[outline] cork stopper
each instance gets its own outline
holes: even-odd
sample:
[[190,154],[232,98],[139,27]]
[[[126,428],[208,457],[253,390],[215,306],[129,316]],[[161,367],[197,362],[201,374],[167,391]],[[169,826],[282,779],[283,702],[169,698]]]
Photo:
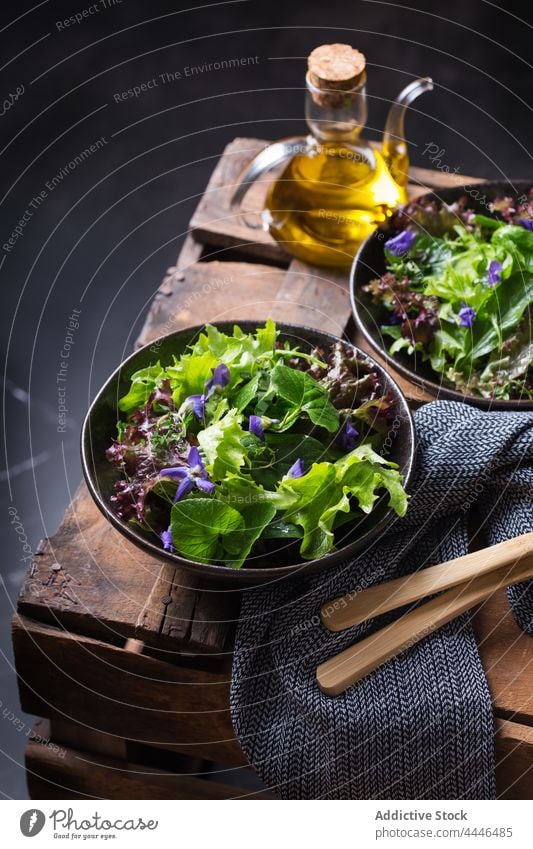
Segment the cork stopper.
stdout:
[[353,91],[357,86],[364,82],[366,59],[362,53],[346,44],[335,43],[322,45],[314,49],[308,57],[308,79],[314,89],[310,92],[317,105],[334,107],[340,105],[346,100],[347,92]]

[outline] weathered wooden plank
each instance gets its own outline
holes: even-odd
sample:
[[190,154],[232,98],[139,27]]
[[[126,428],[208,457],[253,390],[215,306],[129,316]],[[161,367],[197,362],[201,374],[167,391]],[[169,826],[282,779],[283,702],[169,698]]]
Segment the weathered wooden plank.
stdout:
[[[230,199],[243,168],[267,143],[261,140],[250,138],[235,138],[225,149],[214,170],[206,190],[190,222],[190,229],[194,238],[203,244],[219,246],[223,248],[238,247],[243,258],[260,259],[277,262],[281,265],[288,265],[291,256],[263,229],[251,229],[241,222],[240,216],[230,210]],[[246,199],[246,210],[261,210],[269,179],[251,189]]]
[[499,719],[496,723],[495,745],[496,751],[496,782],[498,798],[509,799],[526,799],[530,800],[533,786],[533,728],[518,723]]
[[221,652],[225,650],[232,653],[233,648],[235,625],[238,619],[241,600],[241,592],[221,592],[213,588],[197,592],[197,601],[191,621],[191,628],[189,636],[189,651],[204,651]]
[[115,735],[107,734],[101,731],[92,729],[63,720],[54,720],[53,727],[48,719],[41,719],[36,722],[47,728],[47,733],[39,732],[41,740],[53,739],[56,745],[89,751],[95,754],[121,759],[127,759],[127,743],[125,739]]
[[44,621],[61,624],[81,633],[96,635],[111,641],[134,635],[134,625],[160,571],[161,562],[150,557],[128,541],[109,525],[95,505],[83,483],[76,493],[56,534],[43,542],[22,587],[17,608],[23,613]]
[[[264,791],[255,790],[249,786],[237,786],[183,772],[168,770],[68,747],[57,748],[34,741],[29,742],[26,751],[26,764],[29,791],[32,799],[157,799],[204,800],[246,798],[265,798]],[[40,726],[37,732],[43,736]]]
[[[225,149],[213,172],[207,188],[190,222],[190,228],[194,238],[203,244],[224,247],[238,247],[243,258],[266,259],[288,265],[290,257],[266,230],[249,228],[242,222],[240,216],[230,210],[230,199],[242,171],[258,152],[270,143],[263,140],[250,138],[235,138]],[[413,198],[430,190],[483,182],[482,178],[474,178],[431,169],[412,167],[410,171],[409,197]],[[265,197],[272,177],[266,176],[251,188],[245,199],[245,210],[259,211],[263,209]]]
[[140,344],[149,344],[157,337],[182,328],[205,322],[251,320],[264,321],[268,316],[278,321],[286,321],[311,326],[342,335],[351,315],[346,279],[327,271],[315,269],[295,261],[285,270],[259,264],[212,261],[194,264],[175,276],[170,295],[156,299],[149,313],[139,339]]
[[164,564],[138,620],[135,631],[137,638],[147,644],[163,650],[174,650],[181,645],[189,652],[200,651],[222,652],[233,627],[238,613],[240,597],[238,593],[218,592],[212,588],[202,587],[195,583],[191,577],[178,568],[168,564]]
[[96,639],[85,637],[17,616],[13,622],[13,636],[22,709],[31,714],[57,720],[77,723],[83,728],[150,745],[154,744],[192,756],[236,764],[246,763],[232,727],[229,709],[230,663],[222,658],[214,662],[205,661],[203,670],[187,664],[187,659],[170,652],[164,654],[165,660],[131,652]]
[[[17,617],[14,622],[14,639],[20,678],[21,706],[27,712],[76,723],[82,727],[195,756],[237,764],[246,762],[232,728],[229,707],[229,670],[215,671],[181,667],[143,655],[135,655],[97,640],[71,635],[59,629]],[[489,685],[495,699],[497,774],[499,793],[508,793],[509,798],[528,798],[518,794],[531,792],[531,766],[533,762],[533,717],[530,712],[531,692],[520,714],[526,722],[502,720],[506,703],[498,686],[497,669],[487,669]],[[529,669],[515,665],[511,653],[506,662],[514,670],[507,676],[519,682],[520,692],[525,693],[530,679]],[[486,638],[498,641],[492,634]]]
[[[43,622],[58,624],[78,633],[120,643],[125,638],[135,637],[160,648],[191,652],[222,651],[236,616],[236,596],[225,592],[220,606],[214,603],[212,595],[183,574],[140,550],[112,528],[96,507],[85,485],[81,484],[56,534],[42,543],[21,590],[18,606],[20,612]],[[172,599],[171,616],[162,627],[158,614],[164,614],[166,607],[160,600],[170,595]],[[172,589],[168,586],[169,574],[172,579]]]
[[190,627],[196,599],[196,592],[184,587],[181,578],[181,571],[171,564],[164,564],[161,568],[160,573],[138,619],[135,631],[137,639],[141,640],[149,644],[156,642],[162,647],[167,646],[169,639],[176,647],[176,641],[185,642],[190,631]]
[[498,716],[533,726],[533,639],[520,629],[512,616],[505,591],[500,591],[478,608],[474,620],[474,627],[481,658],[496,711]]

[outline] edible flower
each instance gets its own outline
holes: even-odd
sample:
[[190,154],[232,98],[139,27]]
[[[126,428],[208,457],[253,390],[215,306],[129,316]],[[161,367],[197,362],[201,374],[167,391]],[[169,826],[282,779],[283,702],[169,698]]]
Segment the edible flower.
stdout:
[[264,430],[262,420],[260,416],[254,415],[249,415],[249,424],[248,426],[249,432],[253,434],[261,440],[264,440]]
[[411,249],[417,236],[415,232],[407,230],[404,230],[394,237],[385,242],[385,247],[389,252],[395,256],[400,257],[407,255]]
[[189,452],[187,460],[188,466],[167,468],[160,471],[159,476],[175,479],[180,481],[174,499],[174,503],[180,500],[194,489],[195,487],[205,492],[211,493],[215,489],[215,484],[210,480],[203,461],[197,447],[192,446]]
[[181,413],[192,410],[197,418],[202,421],[205,416],[205,403],[206,399],[204,394],[194,394],[187,397],[184,401],[180,409]]
[[205,384],[206,393],[205,391],[206,399],[210,397],[217,387],[223,388],[230,382],[230,373],[228,367],[223,363],[219,363],[213,371],[213,376]]
[[230,377],[230,373],[228,368],[225,364],[221,363],[212,370],[212,377],[205,382],[204,387],[204,392],[201,394],[194,394],[187,397],[180,408],[180,412],[185,412],[191,409],[197,418],[202,422],[205,417],[205,403],[210,398],[217,388],[223,388],[229,383]]
[[476,314],[476,312],[473,308],[468,306],[465,302],[462,302],[462,306],[458,313],[460,321],[459,320],[460,325],[468,328],[472,327]]
[[163,531],[160,536],[163,546],[164,550],[170,552],[175,551],[173,544],[172,536],[170,526],[169,526],[167,530]]
[[533,231],[533,218],[519,218],[518,221],[520,225],[524,228],[529,231]]
[[298,458],[293,464],[290,468],[287,473],[287,477],[292,478],[301,478],[304,474],[304,464],[301,458]]
[[492,260],[489,265],[488,270],[488,282],[489,286],[494,286],[500,282],[501,278],[502,264],[496,260]]
[[336,441],[346,452],[350,452],[356,447],[356,443],[359,436],[359,433],[355,427],[346,419],[336,438]]

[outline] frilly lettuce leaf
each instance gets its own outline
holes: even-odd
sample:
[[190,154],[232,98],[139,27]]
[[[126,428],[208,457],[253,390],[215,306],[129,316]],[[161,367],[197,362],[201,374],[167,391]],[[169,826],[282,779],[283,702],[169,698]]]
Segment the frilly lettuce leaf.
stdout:
[[130,388],[127,394],[120,398],[119,403],[119,408],[122,412],[129,413],[144,406],[160,380],[164,374],[164,369],[159,362],[156,364],[137,371],[132,375]]
[[407,498],[397,466],[374,452],[370,445],[362,445],[334,463],[325,462],[314,464],[308,473],[299,478],[287,478],[280,483],[278,493],[280,497],[278,507],[284,511],[282,518],[285,523],[299,526],[304,530],[300,552],[305,559],[313,559],[322,556],[334,548],[334,526],[339,513],[348,513],[351,508],[350,499],[354,499],[363,513],[370,513],[382,489],[389,493],[389,504],[400,517],[405,514],[407,507]]
[[201,333],[197,341],[191,348],[192,354],[196,356],[209,352],[214,356],[217,361],[225,363],[235,376],[245,370],[253,372],[256,359],[261,355],[272,354],[274,350],[277,336],[276,324],[269,318],[263,328],[258,328],[255,334],[244,333],[239,326],[235,325],[231,336],[220,331],[212,325],[207,325],[205,332]]
[[201,451],[204,457],[207,471],[213,480],[223,480],[226,475],[231,472],[237,472],[245,464],[247,457],[243,442],[243,438],[248,434],[241,428],[242,415],[231,410],[227,414],[206,428],[200,431],[197,436]]
[[173,402],[178,408],[187,396],[204,392],[205,383],[212,375],[213,370],[218,364],[217,358],[208,350],[198,355],[192,354],[185,354],[175,360],[175,364],[166,368],[165,375],[170,381]]

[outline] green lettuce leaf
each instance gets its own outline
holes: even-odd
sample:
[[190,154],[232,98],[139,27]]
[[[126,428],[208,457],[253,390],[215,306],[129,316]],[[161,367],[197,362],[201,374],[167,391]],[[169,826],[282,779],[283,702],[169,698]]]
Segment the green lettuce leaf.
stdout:
[[[327,509],[342,497],[342,492],[335,485],[336,472],[333,464],[325,462],[314,464],[307,474],[299,478],[292,478],[282,481],[278,490],[280,497],[280,507],[286,510],[283,516],[283,522],[302,527],[303,535],[300,552],[305,559],[313,559],[331,549],[333,544],[332,534],[328,525],[334,519]],[[320,523],[325,513],[327,518],[327,524]]]
[[247,460],[247,455],[244,447],[243,440],[248,434],[241,428],[242,415],[231,410],[220,419],[198,433],[197,438],[206,463],[206,468],[211,478],[220,481],[230,472],[238,472]]
[[[488,317],[484,323],[479,322],[476,328],[471,358],[475,360],[485,356],[495,349],[500,347],[500,335],[516,327],[519,323],[528,305],[533,302],[533,273],[529,274],[518,273],[493,290],[490,303],[487,307]],[[491,316],[497,317],[497,328],[492,321]]]
[[312,378],[308,373],[296,370],[277,362],[271,374],[270,393],[274,393],[288,403],[289,408],[282,421],[275,429],[281,431],[290,427],[302,413],[306,414],[313,423],[326,429],[332,433],[339,429],[339,414],[329,399],[328,390]]
[[139,370],[132,375],[130,388],[127,394],[120,398],[118,406],[121,411],[128,414],[144,406],[157,385],[164,375],[164,370],[159,361],[157,364]]
[[173,401],[178,408],[188,395],[201,394],[204,390],[206,381],[212,377],[212,372],[219,362],[211,352],[207,351],[199,355],[191,354],[184,354],[177,360],[173,366],[169,366],[165,371],[165,375],[170,381]]
[[257,396],[261,375],[258,373],[250,380],[243,385],[242,386],[237,394],[232,400],[232,405],[238,412],[242,412]]
[[258,538],[262,536],[264,530],[274,517],[276,513],[276,508],[273,504],[258,502],[245,507],[241,510],[241,515],[244,522],[244,528],[240,528],[228,534],[223,541],[226,551],[234,557],[226,561],[226,565],[235,568],[240,568],[248,557],[254,544]]
[[266,489],[255,481],[250,475],[229,473],[218,487],[217,492],[217,496],[224,501],[240,511],[246,507],[256,503],[273,503],[277,505],[279,501],[279,497],[276,492]]
[[334,463],[316,463],[307,474],[299,478],[289,478],[282,481],[278,489],[279,499],[278,508],[285,511],[282,517],[283,522],[300,526],[303,530],[303,538],[300,552],[305,559],[312,559],[321,556],[334,548],[334,537],[333,530],[339,513],[349,513],[351,508],[350,499],[354,499],[363,513],[371,512],[382,490],[387,490],[389,497],[389,504],[399,516],[404,515],[407,509],[407,497],[396,465],[380,456],[367,444],[363,444]]
[[277,334],[276,324],[269,318],[263,328],[259,328],[255,334],[244,333],[238,325],[234,326],[232,335],[226,334],[207,324],[205,332],[201,334],[192,349],[192,354],[196,356],[209,352],[214,356],[217,362],[225,363],[230,369],[234,381],[244,373],[252,377],[257,369],[257,358],[266,354],[274,355],[274,351]]
[[174,546],[179,553],[193,561],[209,563],[226,559],[225,541],[235,531],[245,532],[245,522],[241,514],[229,505],[213,498],[202,498],[190,497],[174,504],[171,511],[170,526]]

